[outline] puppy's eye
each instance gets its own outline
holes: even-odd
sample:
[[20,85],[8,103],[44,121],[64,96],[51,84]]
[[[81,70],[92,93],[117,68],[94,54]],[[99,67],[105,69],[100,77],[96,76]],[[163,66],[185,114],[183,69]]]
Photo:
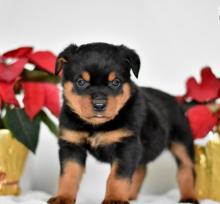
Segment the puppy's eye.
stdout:
[[87,88],[89,86],[89,82],[88,82],[81,78],[79,78],[76,82],[77,87],[82,88]]
[[115,88],[115,89],[120,87],[121,85],[121,81],[117,78],[115,79],[110,82],[110,86],[113,88]]

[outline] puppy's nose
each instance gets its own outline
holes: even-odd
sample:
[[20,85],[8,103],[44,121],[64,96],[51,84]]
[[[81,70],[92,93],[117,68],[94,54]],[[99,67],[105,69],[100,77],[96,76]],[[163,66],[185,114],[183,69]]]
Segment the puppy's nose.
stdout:
[[106,100],[102,99],[94,99],[93,102],[93,106],[95,111],[104,111],[106,106]]

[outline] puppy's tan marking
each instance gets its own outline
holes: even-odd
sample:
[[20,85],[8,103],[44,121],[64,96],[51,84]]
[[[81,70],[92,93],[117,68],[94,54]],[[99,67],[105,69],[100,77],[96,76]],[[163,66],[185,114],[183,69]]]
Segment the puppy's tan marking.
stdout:
[[74,161],[66,161],[64,165],[64,169],[59,181],[59,189],[57,195],[60,196],[71,199],[72,203],[76,198],[82,176],[84,171],[84,167]]
[[130,94],[131,90],[129,83],[125,83],[122,88],[122,93],[116,96],[109,96],[107,102],[106,111],[102,112],[102,117],[96,117],[95,112],[94,112],[90,96],[84,96],[86,95],[81,96],[77,94],[74,90],[74,86],[72,82],[68,81],[64,83],[64,96],[67,102],[66,101],[67,104],[72,110],[74,112],[81,118],[91,124],[96,125],[104,123],[115,118],[115,117],[119,112],[122,107],[123,107],[130,97],[131,93]]
[[107,111],[106,109],[107,114],[111,114],[114,118],[117,115],[120,110],[125,104],[127,102],[131,95],[131,88],[129,84],[127,83],[125,83],[122,88],[122,93],[116,96],[109,96],[108,98],[107,107]]
[[83,71],[82,74],[82,78],[86,81],[90,81],[90,73],[87,71]]
[[121,128],[116,130],[105,132],[99,132],[92,137],[87,139],[89,140],[88,141],[93,148],[97,148],[99,146],[103,146],[108,145],[119,142],[124,138],[128,137],[133,136],[133,132],[129,130]]
[[179,159],[180,163],[177,174],[177,179],[178,181],[181,194],[181,200],[185,200],[189,199],[196,200],[196,198],[195,185],[193,171],[194,173],[194,165],[189,156],[188,155],[186,148],[182,145],[177,143],[173,143],[171,147],[171,150],[175,156]]
[[144,165],[142,165],[138,167],[137,168],[134,173],[132,177],[132,181],[130,189],[130,195],[129,199],[132,200],[136,200],[139,192],[140,192],[141,186],[144,180],[146,173],[146,166]]
[[128,201],[129,199],[130,186],[131,182],[129,179],[125,178],[121,178],[117,176],[117,172],[118,166],[117,162],[116,162],[112,164],[111,171],[107,181],[107,185],[105,197],[105,201],[113,200],[122,201]]
[[78,144],[86,143],[87,138],[89,134],[88,132],[84,131],[79,131],[64,129],[62,129],[61,132],[60,138],[66,141],[71,143]]
[[116,73],[114,72],[110,72],[108,76],[108,81],[113,81],[116,77]]
[[52,204],[62,204],[60,203],[65,204],[73,204],[73,200],[62,196],[55,196],[57,197],[53,197],[48,200],[47,203]]
[[81,96],[74,92],[74,87],[72,82],[69,81],[64,83],[64,96],[67,101],[67,105],[78,115],[82,118],[82,119],[90,116],[93,114],[93,110],[91,101],[91,97],[89,96]]

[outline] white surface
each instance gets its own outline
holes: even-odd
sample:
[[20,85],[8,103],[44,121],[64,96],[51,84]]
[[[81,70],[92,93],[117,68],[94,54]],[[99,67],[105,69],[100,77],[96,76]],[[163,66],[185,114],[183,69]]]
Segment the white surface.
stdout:
[[[184,92],[184,81],[190,75],[198,75],[201,66],[210,65],[218,76],[220,76],[220,25],[218,21],[218,9],[220,5],[220,0],[165,0],[110,0],[106,1],[100,0],[67,0],[63,1],[57,0],[39,0],[35,1],[25,0],[0,0],[0,52],[23,45],[33,45],[39,49],[48,49],[53,50],[57,53],[71,42],[79,44],[96,41],[103,41],[118,44],[123,43],[137,50],[141,57],[142,66],[138,84],[159,88],[174,94],[180,94]],[[57,155],[57,145],[54,138],[44,126],[41,131],[40,143],[36,156],[30,156],[23,182],[27,189],[40,190],[50,193],[55,193],[59,169]],[[175,186],[175,166],[169,154],[165,155],[150,166],[148,178],[146,180],[144,191],[150,193],[161,193],[167,191]],[[100,164],[89,158],[87,172],[83,181],[81,195],[91,197],[96,190],[99,194],[103,194],[105,180],[108,173],[108,167]],[[95,188],[90,187],[95,184]]]
[[[0,204],[46,204],[46,202],[50,196],[50,195],[40,192],[30,192],[28,193],[18,197],[6,196],[8,197],[0,197]],[[179,198],[178,191],[179,190],[171,190],[171,191],[165,194],[160,196],[152,195],[141,195],[137,201],[131,202],[131,204],[176,204]],[[96,204],[101,203],[102,200],[99,200],[93,196],[93,198],[86,198],[80,199],[75,203],[80,204]],[[205,200],[200,203],[202,204],[218,204],[218,202],[216,202],[209,200]]]

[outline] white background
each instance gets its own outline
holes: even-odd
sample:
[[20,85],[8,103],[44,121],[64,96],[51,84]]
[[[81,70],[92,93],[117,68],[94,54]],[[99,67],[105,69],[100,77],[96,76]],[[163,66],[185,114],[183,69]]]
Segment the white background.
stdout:
[[[100,41],[118,44],[124,44],[136,50],[140,55],[142,63],[140,75],[137,84],[155,87],[176,95],[183,94],[185,90],[184,82],[188,76],[193,75],[198,78],[201,67],[209,65],[218,76],[220,76],[220,24],[218,20],[219,0],[132,0],[79,0],[65,0],[61,1],[55,0],[0,0],[0,53],[24,45],[32,45],[37,49],[49,49],[57,53],[70,43],[81,44],[91,42]],[[23,181],[24,189],[42,190],[51,193],[55,191],[57,183],[58,173],[57,145],[56,141],[46,128],[42,126],[40,141],[36,156],[30,155]],[[175,164],[167,152],[160,159],[150,166],[148,175],[143,191],[150,193],[161,193],[175,186]],[[89,157],[86,174],[81,189],[81,196],[101,196],[104,192],[105,180],[108,173],[108,166],[99,164]]]

